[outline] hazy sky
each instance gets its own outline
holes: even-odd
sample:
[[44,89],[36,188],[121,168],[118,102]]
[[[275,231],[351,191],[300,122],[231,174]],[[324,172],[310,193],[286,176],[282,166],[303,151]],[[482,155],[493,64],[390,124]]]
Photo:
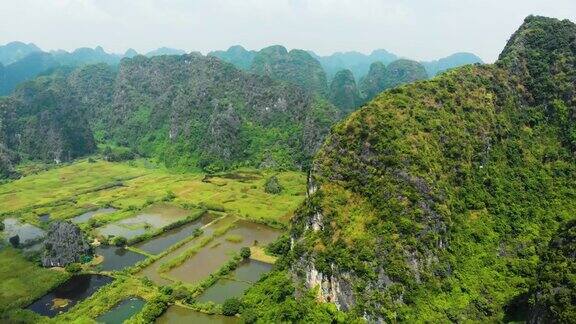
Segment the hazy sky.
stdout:
[[488,62],[494,61],[512,32],[520,25],[524,17],[530,14],[544,15],[576,21],[576,0],[0,0],[0,45],[15,40],[35,43],[43,49],[73,49],[78,47],[102,45],[107,51],[122,52],[131,47],[141,52],[164,46],[205,53],[215,49],[223,49],[235,44],[240,44],[249,49],[259,49],[267,45],[282,44],[289,48],[311,49],[320,54],[352,50],[369,53],[372,49],[383,48],[402,56],[423,60],[438,58],[459,51],[474,52]]

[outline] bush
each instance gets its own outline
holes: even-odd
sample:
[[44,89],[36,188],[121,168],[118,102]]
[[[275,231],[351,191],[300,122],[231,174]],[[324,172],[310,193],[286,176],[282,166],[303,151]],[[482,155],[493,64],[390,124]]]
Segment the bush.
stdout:
[[280,184],[278,179],[276,176],[272,176],[266,181],[264,189],[265,192],[271,194],[279,194],[282,192],[283,188]]
[[166,296],[162,295],[155,298],[146,304],[144,308],[141,313],[142,320],[146,323],[153,323],[156,319],[158,317],[163,313],[168,306],[168,301]]
[[222,307],[222,311],[223,315],[229,316],[233,316],[240,312],[241,308],[241,303],[239,299],[235,298],[230,298],[226,300],[225,301]]
[[112,244],[118,247],[125,246],[127,243],[127,239],[125,237],[119,236],[114,238],[113,237]]
[[194,299],[190,291],[186,288],[182,286],[179,286],[174,289],[172,295],[175,300],[179,300],[184,302],[187,303],[191,303],[195,300]]
[[290,239],[288,235],[282,235],[276,240],[267,246],[266,251],[272,255],[277,256],[281,256],[286,255],[289,253],[290,249]]
[[247,247],[243,247],[240,252],[240,254],[243,259],[247,259],[251,256],[251,252],[249,248]]
[[0,231],[3,231],[5,228],[5,226],[3,222],[0,222]]
[[65,270],[70,273],[77,273],[81,271],[81,265],[78,263],[71,263],[65,266]]
[[176,197],[176,195],[171,191],[167,191],[165,196],[163,197],[163,201],[167,202],[170,201],[174,200]]

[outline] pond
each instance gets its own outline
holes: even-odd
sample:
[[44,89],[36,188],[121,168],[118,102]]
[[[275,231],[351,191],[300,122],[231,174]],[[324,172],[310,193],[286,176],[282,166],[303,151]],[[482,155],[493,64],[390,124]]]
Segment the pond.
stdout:
[[233,271],[230,275],[230,279],[220,279],[212,286],[205,290],[198,300],[202,302],[206,302],[210,301],[221,304],[227,299],[232,298],[240,298],[248,288],[254,283],[259,280],[262,275],[272,269],[272,265],[270,264],[254,260],[246,260],[241,263],[238,268]]
[[101,235],[112,237],[113,236],[121,236],[130,239],[152,230],[156,230],[183,219],[190,215],[190,211],[174,205],[166,204],[157,204],[146,208],[139,214],[133,217],[127,218],[101,227],[98,231]]
[[144,307],[145,301],[139,298],[133,297],[122,301],[116,306],[113,309],[95,319],[99,323],[113,324],[122,323],[136,314]]
[[179,256],[183,252],[196,245],[205,238],[213,235],[214,231],[228,226],[237,220],[235,217],[228,216],[224,217],[220,217],[202,229],[202,234],[198,237],[184,244],[142,270],[138,275],[144,276],[151,280],[158,285],[166,285],[171,283],[172,281],[162,278],[158,272],[158,268],[164,263]]
[[72,218],[71,221],[74,223],[78,224],[87,222],[93,217],[97,215],[108,214],[109,214],[114,212],[118,210],[115,208],[110,207],[106,208],[102,208],[92,211],[87,212],[80,215]]
[[236,317],[231,317],[219,315],[210,315],[194,311],[184,307],[178,306],[170,306],[165,313],[164,313],[158,318],[157,318],[155,323],[162,324],[170,324],[191,323],[214,324],[235,324],[240,323],[240,319]]
[[124,247],[108,246],[100,246],[95,249],[95,253],[104,257],[104,259],[102,263],[97,266],[103,271],[110,271],[121,270],[125,268],[133,265],[140,261],[147,259],[145,255],[128,250]]
[[18,219],[14,218],[6,218],[3,222],[5,228],[3,232],[4,232],[4,238],[8,241],[10,237],[17,235],[19,236],[21,246],[27,246],[37,242],[43,238],[46,234],[45,231],[37,227],[27,223],[21,223]]
[[207,289],[198,297],[198,301],[202,302],[206,302],[210,301],[219,304],[223,304],[227,299],[232,298],[237,298],[241,297],[244,293],[252,284],[250,283],[227,279],[219,280],[213,285]]
[[254,283],[258,281],[263,274],[268,272],[272,269],[273,265],[271,264],[255,260],[247,260],[242,262],[236,270],[232,273],[232,277],[236,280],[249,282]]
[[168,231],[147,241],[134,245],[134,247],[151,254],[159,254],[176,243],[192,235],[195,230],[204,226],[216,219],[215,215],[208,213],[206,213],[199,218],[187,224],[186,224]]
[[68,310],[77,303],[89,297],[101,287],[110,283],[114,280],[111,277],[100,275],[85,274],[74,276],[39,299],[26,308],[44,316],[53,317]]
[[166,274],[170,277],[180,281],[193,284],[202,280],[217,270],[229,260],[233,254],[239,252],[242,247],[247,247],[257,245],[263,246],[269,244],[279,236],[281,232],[264,225],[242,220],[236,222],[235,227],[231,229],[225,234],[216,238],[180,266],[171,270]]
[[41,223],[48,223],[50,220],[50,214],[41,214],[43,215],[39,215],[38,218]]

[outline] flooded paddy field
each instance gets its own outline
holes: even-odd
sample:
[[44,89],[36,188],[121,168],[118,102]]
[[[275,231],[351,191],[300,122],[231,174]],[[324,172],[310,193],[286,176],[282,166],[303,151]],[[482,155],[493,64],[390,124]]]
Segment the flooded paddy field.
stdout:
[[106,313],[96,318],[96,322],[100,323],[111,324],[122,323],[126,320],[130,318],[134,315],[141,311],[144,306],[145,301],[139,298],[133,297],[124,300],[115,307]]
[[271,264],[249,259],[244,261],[226,278],[220,279],[213,285],[204,291],[197,299],[201,302],[213,302],[219,304],[223,303],[230,298],[240,298],[244,293],[253,283],[257,282],[264,273],[269,272],[272,268],[272,264]]
[[106,207],[108,208],[100,208],[96,210],[86,212],[73,218],[69,220],[74,223],[79,224],[87,222],[92,218],[98,215],[109,214],[117,211],[118,209],[110,207]]
[[240,220],[235,223],[234,227],[229,230],[223,235],[216,238],[211,242],[200,250],[181,265],[167,272],[167,275],[175,280],[193,284],[197,283],[204,279],[217,270],[229,260],[235,253],[239,252],[242,247],[247,247],[255,245],[267,245],[277,238],[281,232],[264,225],[244,220]]
[[124,247],[108,246],[100,246],[95,249],[95,254],[98,255],[103,256],[104,259],[101,264],[97,265],[97,268],[103,271],[117,271],[133,265],[140,261],[147,259],[145,255],[128,250]]
[[194,234],[195,231],[207,225],[218,217],[214,214],[210,213],[205,213],[197,219],[189,223],[173,229],[161,234],[160,235],[148,240],[134,245],[134,247],[150,254],[158,254],[164,251],[171,246],[180,241]]
[[110,277],[99,275],[83,274],[74,276],[45,295],[26,308],[44,316],[53,317],[68,310],[77,303],[89,297],[100,288],[112,282],[114,280]]
[[[42,316],[53,317],[56,322],[90,321],[119,322],[134,316],[139,320],[142,304],[156,299],[162,293],[159,286],[181,281],[187,290],[217,271],[244,247],[262,247],[274,240],[281,232],[257,222],[264,222],[287,224],[295,207],[305,198],[306,175],[298,172],[278,172],[263,170],[237,170],[231,173],[206,175],[198,172],[182,173],[169,170],[142,159],[126,162],[106,162],[97,158],[91,162],[85,160],[24,176],[20,179],[0,184],[0,209],[6,229],[2,235],[4,239],[11,233],[18,233],[21,243],[30,243],[26,250],[6,247],[4,252],[0,247],[0,285],[6,294],[0,296],[1,304],[16,312],[9,319],[19,322],[19,309],[26,308]],[[88,242],[96,243],[103,236],[122,236],[128,239],[144,234],[160,234],[126,248],[113,246],[99,246],[94,248],[96,256],[90,266],[82,266],[80,274],[74,275],[61,268],[42,268],[35,258],[44,247],[41,242],[51,222],[67,220],[78,225],[87,237]],[[245,261],[236,270],[209,287],[199,296],[202,300],[219,302],[233,296],[241,296],[260,275],[269,270],[269,266]],[[237,323],[239,318],[198,313],[184,307],[171,306],[157,322]],[[159,258],[147,267],[134,274],[124,271],[110,274],[115,280],[103,274],[108,271],[121,271],[147,258]],[[265,181],[274,174],[284,186],[282,193],[275,195],[264,192]],[[153,284],[140,279],[144,276],[150,278]],[[203,210],[209,212],[196,219]]]
[[223,304],[227,299],[232,298],[237,298],[241,297],[244,293],[252,284],[250,283],[227,279],[220,279],[213,285],[204,291],[198,298],[198,302],[213,302],[219,304]]
[[142,210],[142,211],[135,216],[123,219],[106,225],[96,230],[101,235],[109,237],[114,237],[121,236],[130,239],[149,232],[160,229],[173,223],[184,219],[190,215],[191,211],[171,204],[156,204]]
[[214,324],[235,324],[240,323],[240,319],[235,317],[231,317],[219,315],[211,315],[205,314],[180,306],[170,306],[156,321],[155,323],[160,324],[172,324],[191,323]]
[[166,285],[172,283],[171,281],[164,278],[160,275],[159,269],[163,264],[172,260],[191,248],[193,248],[199,244],[199,242],[212,236],[215,231],[223,230],[238,220],[237,218],[229,216],[218,218],[208,226],[204,227],[200,236],[184,244],[168,254],[161,258],[142,270],[138,275],[146,277],[159,285]]
[[4,228],[2,232],[5,240],[8,241],[12,237],[17,235],[21,246],[26,246],[31,245],[37,242],[43,238],[46,234],[46,232],[40,228],[30,224],[21,222],[21,221],[15,218],[7,218],[3,220]]

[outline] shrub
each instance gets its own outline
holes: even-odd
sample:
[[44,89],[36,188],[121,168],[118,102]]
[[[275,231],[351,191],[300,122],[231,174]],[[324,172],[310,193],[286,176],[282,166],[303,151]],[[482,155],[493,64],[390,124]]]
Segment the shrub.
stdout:
[[233,316],[240,312],[241,308],[241,303],[239,299],[235,298],[230,298],[226,300],[225,301],[222,307],[222,313],[227,316]]
[[5,226],[3,222],[0,222],[0,231],[3,231],[5,228]]
[[251,252],[249,248],[247,247],[243,247],[240,252],[241,257],[244,259],[246,259],[250,257],[251,256]]
[[273,177],[268,178],[265,184],[264,190],[266,193],[273,194],[279,194],[282,192],[283,188],[280,184],[278,178],[275,176],[271,176]]
[[167,202],[170,201],[174,200],[176,197],[175,193],[171,191],[167,191],[165,196],[163,197],[163,201]]
[[115,246],[119,247],[124,246],[127,244],[127,239],[125,237],[119,236],[114,238],[113,238],[112,242]]
[[230,234],[225,237],[226,241],[234,243],[239,243],[243,241],[243,237],[241,235],[235,234]]
[[81,271],[81,265],[78,263],[71,263],[65,266],[65,270],[70,273],[77,273]]
[[148,323],[153,323],[156,319],[158,317],[163,313],[168,306],[168,301],[166,296],[162,295],[155,298],[147,303],[141,313],[142,318],[143,322]]

